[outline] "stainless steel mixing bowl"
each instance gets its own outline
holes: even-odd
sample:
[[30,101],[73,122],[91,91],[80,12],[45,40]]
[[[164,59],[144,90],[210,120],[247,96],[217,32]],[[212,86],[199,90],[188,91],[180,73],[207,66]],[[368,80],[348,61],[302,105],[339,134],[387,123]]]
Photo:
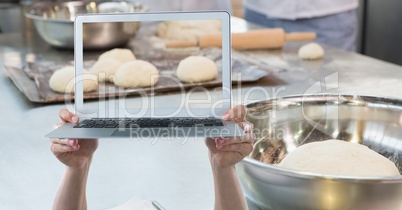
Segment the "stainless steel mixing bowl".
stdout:
[[247,197],[258,205],[265,209],[287,210],[402,210],[402,176],[376,177],[335,176],[294,171],[278,167],[274,163],[280,163],[285,156],[300,145],[310,142],[337,139],[363,144],[393,161],[401,172],[402,170],[402,100],[365,96],[334,95],[314,95],[309,96],[292,96],[248,104],[249,112],[247,118],[255,125],[256,140],[252,154],[237,165],[237,172],[243,188]]
[[[73,2],[60,2],[58,3],[44,2],[35,3],[25,12],[25,16],[33,20],[34,25],[38,33],[46,42],[55,47],[64,48],[74,48],[74,19],[77,14],[92,13],[104,13],[127,12],[143,12],[148,9],[144,6],[138,3],[118,2],[103,2],[99,3],[95,2],[71,1]],[[84,36],[83,45],[84,49],[105,49],[123,45],[133,38],[140,26],[139,22],[116,22],[112,23],[90,23],[84,24],[83,29]]]

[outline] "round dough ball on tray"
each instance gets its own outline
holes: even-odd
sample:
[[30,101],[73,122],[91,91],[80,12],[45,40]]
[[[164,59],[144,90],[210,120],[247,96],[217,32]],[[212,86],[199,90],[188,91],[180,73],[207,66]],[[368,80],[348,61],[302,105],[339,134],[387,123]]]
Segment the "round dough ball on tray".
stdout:
[[[55,71],[52,75],[49,80],[49,85],[52,90],[56,92],[63,93],[74,93],[75,81],[75,70],[74,66],[67,66]],[[83,81],[84,79],[83,90],[85,92],[91,92],[97,90],[98,86],[98,81],[96,75],[91,74],[86,70],[84,68]]]
[[301,146],[287,155],[278,166],[299,171],[333,175],[356,176],[395,176],[400,174],[394,163],[385,157],[363,145],[339,140],[324,140],[326,141],[308,143]]
[[324,51],[322,47],[319,44],[315,43],[311,43],[304,45],[300,48],[298,52],[298,56],[302,59],[307,60],[312,60],[321,59],[324,55]]
[[91,73],[98,76],[98,78],[99,82],[103,82],[108,81],[113,82],[114,77],[115,73],[119,68],[122,64],[121,62],[112,58],[104,58],[106,59],[99,60],[96,62],[95,63],[90,70]]
[[199,82],[203,82],[212,80],[216,78],[218,74],[218,69],[216,63],[212,60],[204,56],[190,56],[186,58],[182,60],[181,60],[177,68],[176,74],[179,79],[184,82],[192,83]]
[[136,60],[134,61],[128,62],[122,65],[117,71],[115,76],[114,85],[127,88],[142,87],[149,87],[155,85],[159,78],[159,72],[156,67],[152,64],[146,61],[140,60]]
[[99,56],[98,61],[100,60],[107,59],[114,59],[120,61],[121,63],[125,63],[131,61],[136,60],[136,58],[132,51],[129,49],[116,48],[105,52]]

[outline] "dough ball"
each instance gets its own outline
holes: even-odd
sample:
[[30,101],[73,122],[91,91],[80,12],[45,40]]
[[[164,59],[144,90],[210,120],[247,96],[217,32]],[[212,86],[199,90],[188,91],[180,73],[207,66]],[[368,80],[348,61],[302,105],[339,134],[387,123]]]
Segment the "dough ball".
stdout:
[[298,52],[298,56],[302,59],[307,60],[312,60],[321,59],[324,55],[324,51],[322,47],[319,44],[315,43],[311,43],[304,45],[300,48]]
[[116,73],[114,83],[115,85],[127,88],[140,87],[148,87],[154,85],[158,80],[159,76],[159,72],[156,67],[152,64],[146,61],[140,60],[136,60],[124,64],[120,67]]
[[181,60],[177,68],[176,74],[179,79],[184,82],[189,82],[189,83],[209,81],[214,79],[217,77],[218,71],[217,65],[216,65],[214,61],[206,57],[202,56],[190,56],[186,58],[182,60]]
[[[75,70],[74,66],[69,66],[65,67],[55,71],[50,78],[49,83],[50,88],[54,91],[56,92],[63,93],[72,93],[74,92],[75,82]],[[98,86],[98,81],[96,75],[90,74],[88,71],[84,69],[84,73],[83,76],[84,82],[83,91],[86,92],[91,92],[97,90]]]
[[358,176],[391,176],[400,175],[398,169],[393,162],[376,152],[363,145],[339,140],[325,140],[327,141],[309,143],[301,146],[286,156],[279,165],[279,166],[290,169],[301,171],[335,175]]
[[121,62],[121,63],[125,63],[131,61],[136,60],[136,58],[132,51],[128,49],[115,48],[100,55],[98,59],[98,60],[109,59],[114,59]]
[[221,21],[217,20],[190,20],[188,21],[169,21],[163,22],[158,25],[157,31],[157,35],[162,38],[172,40],[197,40],[197,37],[201,35],[215,33],[221,33]]
[[104,58],[106,59],[99,60],[94,64],[90,70],[91,73],[98,76],[99,83],[100,82],[110,81],[113,82],[113,80],[115,73],[122,64],[120,61],[110,58]]

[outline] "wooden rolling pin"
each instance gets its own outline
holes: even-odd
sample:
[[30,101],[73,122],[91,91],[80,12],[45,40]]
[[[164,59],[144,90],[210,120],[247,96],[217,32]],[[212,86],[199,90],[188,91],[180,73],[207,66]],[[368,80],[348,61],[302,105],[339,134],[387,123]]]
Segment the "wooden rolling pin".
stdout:
[[[280,48],[284,45],[286,41],[301,41],[314,40],[316,37],[316,33],[310,32],[303,32],[287,33],[281,28],[272,28],[274,29],[269,29],[253,30],[248,32],[240,33],[236,33],[232,34],[232,48],[241,50],[250,49],[265,49]],[[199,46],[200,48],[211,47],[221,47],[221,32],[216,34],[204,35],[198,37],[198,40],[190,41],[179,40],[177,41],[167,41],[165,44],[166,47],[171,48],[175,48],[190,47]]]

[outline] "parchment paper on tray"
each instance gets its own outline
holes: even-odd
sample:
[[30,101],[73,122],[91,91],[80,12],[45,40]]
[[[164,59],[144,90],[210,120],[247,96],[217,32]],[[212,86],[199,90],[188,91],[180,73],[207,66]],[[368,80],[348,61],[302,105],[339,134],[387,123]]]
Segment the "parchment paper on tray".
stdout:
[[[100,84],[98,91],[83,94],[85,99],[90,99],[102,97],[108,97],[122,95],[137,95],[142,92],[151,92],[160,93],[170,91],[180,90],[181,88],[188,89],[195,87],[214,87],[222,85],[222,74],[219,72],[216,79],[207,82],[191,83],[183,83],[179,81],[175,74],[177,66],[181,60],[190,55],[187,54],[163,53],[154,53],[147,55],[138,55],[137,59],[145,60],[150,62],[157,67],[160,72],[160,76],[159,80],[153,88],[132,88],[126,89],[114,86],[112,83],[106,83]],[[39,92],[40,96],[45,99],[45,102],[57,102],[66,100],[70,100],[74,98],[74,94],[62,94],[54,92],[50,89],[48,81],[54,71],[68,65],[73,65],[73,61],[65,62],[64,63],[49,61],[41,61],[34,63],[29,63],[24,71],[28,71],[33,76]],[[260,69],[257,66],[253,65],[234,57],[232,61],[232,81],[235,85],[237,83],[251,82],[256,81],[263,77],[268,75],[268,72]],[[217,48],[208,48],[199,51],[195,54],[206,56],[214,60],[218,66],[220,72],[221,70],[221,50]],[[89,69],[95,62],[95,60],[86,60],[84,63],[84,68]]]

